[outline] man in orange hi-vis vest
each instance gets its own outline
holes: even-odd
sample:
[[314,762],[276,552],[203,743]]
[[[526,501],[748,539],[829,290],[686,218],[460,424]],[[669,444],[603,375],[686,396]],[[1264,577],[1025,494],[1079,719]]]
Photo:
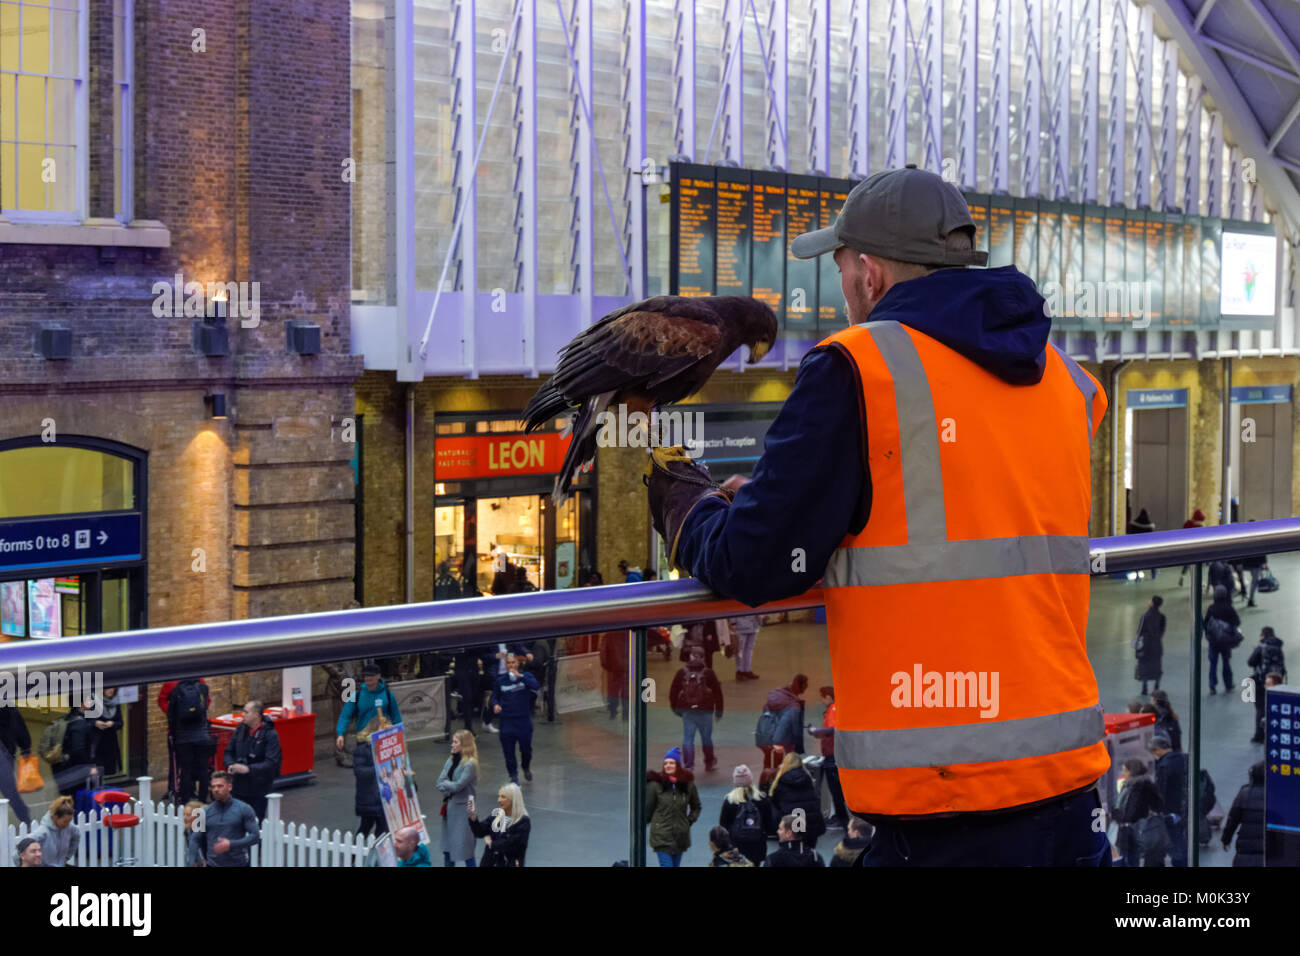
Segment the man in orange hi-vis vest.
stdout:
[[1014,268],[980,269],[988,255],[975,249],[975,227],[960,191],[933,173],[910,167],[879,173],[856,185],[833,225],[796,237],[790,251],[800,259],[833,254],[852,325],[826,338],[803,359],[793,391],[766,435],[764,453],[750,481],[734,489],[716,486],[704,468],[660,449],[648,480],[651,513],[675,563],[722,595],[753,605],[794,595],[822,580],[837,710],[834,756],[848,809],[876,825],[876,835],[859,865],[1110,865],[1110,853],[1096,783],[1108,767],[1097,682],[1085,651],[1089,596],[1090,442],[1108,406],[1097,381],[1048,341],[1050,318],[1032,281]]

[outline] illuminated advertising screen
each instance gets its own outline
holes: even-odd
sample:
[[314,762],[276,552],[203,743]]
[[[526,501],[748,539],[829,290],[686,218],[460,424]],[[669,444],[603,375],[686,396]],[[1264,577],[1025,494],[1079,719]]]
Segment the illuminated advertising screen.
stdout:
[[1013,202],[1009,197],[993,196],[989,202],[990,215],[989,230],[989,257],[988,266],[992,268],[1015,264],[1015,218]]
[[1038,199],[1016,197],[1013,201],[1014,213],[1014,263],[1019,270],[1037,283],[1038,279]]
[[810,330],[816,328],[819,264],[818,259],[800,260],[789,254],[788,245],[799,235],[819,228],[819,212],[820,208],[819,181],[816,177],[789,175],[787,179],[786,207],[787,213],[786,306],[786,328]]
[[751,251],[752,295],[773,309],[779,322],[784,323],[786,239],[785,219],[786,215],[786,177],[784,173],[767,171],[752,171],[751,176],[752,222]]
[[1243,224],[1224,222],[1221,239],[1219,308],[1222,322],[1237,327],[1271,328],[1276,314],[1278,298],[1278,239],[1271,226],[1261,227],[1267,231],[1244,231]]
[[24,581],[17,581],[0,582],[0,635],[22,637],[26,635],[26,594]]
[[716,187],[714,167],[690,164],[674,165],[671,199],[670,264],[669,286],[671,295],[702,296],[714,294],[714,245],[716,230]]
[[716,172],[716,195],[715,286],[717,295],[749,295],[751,287],[750,260],[751,227],[751,184],[749,171],[741,169],[719,168]]
[[[819,256],[819,283],[818,330],[830,332],[846,327],[848,323],[847,311],[838,270],[832,255]],[[842,208],[853,183],[846,180],[824,180],[819,191],[819,205],[820,221],[824,226],[832,224]]]
[[1214,218],[1201,218],[1200,223],[1201,230],[1200,247],[1200,280],[1201,300],[1200,305],[1202,327],[1217,328],[1220,322],[1220,291],[1221,271],[1219,250],[1222,230],[1221,220]]
[[55,589],[55,578],[50,578],[27,580],[29,610],[30,614],[29,636],[33,638],[58,638],[62,636],[61,627],[61,600]]

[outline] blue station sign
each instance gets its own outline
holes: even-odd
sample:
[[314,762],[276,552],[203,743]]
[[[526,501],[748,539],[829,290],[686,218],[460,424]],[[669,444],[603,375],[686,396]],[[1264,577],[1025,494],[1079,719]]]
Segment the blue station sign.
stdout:
[[1300,865],[1300,685],[1281,685],[1259,690],[1266,692],[1265,709],[1265,804],[1266,866]]
[[17,571],[90,563],[103,563],[141,559],[142,517],[139,512],[132,512],[13,520],[0,522],[0,572]]
[[1234,404],[1275,404],[1290,403],[1292,399],[1292,385],[1271,385],[1269,386],[1247,386],[1235,387],[1231,389],[1230,401]]
[[1169,388],[1167,389],[1126,389],[1126,405],[1132,409],[1173,408],[1188,406],[1188,388]]

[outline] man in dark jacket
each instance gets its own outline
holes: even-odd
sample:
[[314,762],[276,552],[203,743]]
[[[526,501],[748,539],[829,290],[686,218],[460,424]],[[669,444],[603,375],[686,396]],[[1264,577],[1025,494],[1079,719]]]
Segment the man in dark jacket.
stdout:
[[1164,600],[1158,595],[1151,598],[1149,607],[1143,614],[1134,643],[1136,662],[1135,678],[1141,682],[1141,695],[1147,695],[1147,681],[1154,681],[1154,688],[1159,689],[1159,683],[1162,672],[1163,638],[1166,625],[1165,615],[1159,610]]
[[197,833],[195,842],[204,865],[212,867],[250,867],[250,848],[260,842],[260,831],[255,814],[249,805],[233,797],[230,775],[223,770],[211,774],[210,784],[213,801],[203,809],[203,826]]
[[1225,693],[1231,690],[1233,682],[1230,660],[1232,640],[1240,625],[1240,617],[1230,603],[1227,589],[1217,585],[1214,594],[1214,601],[1204,613],[1204,626],[1209,652],[1209,678],[1211,695],[1217,694],[1217,662],[1222,658]]
[[1236,591],[1236,587],[1231,566],[1225,561],[1215,561],[1210,563],[1207,572],[1207,582],[1213,594],[1217,594],[1218,587],[1223,587],[1230,603],[1232,594]]
[[99,709],[93,698],[88,698],[80,705],[70,709],[62,743],[63,760],[54,766],[55,781],[61,795],[72,796],[99,779],[99,769],[94,763],[95,731],[94,721],[86,717],[86,712]]
[[[30,813],[17,788],[16,774],[17,756],[30,756],[32,744],[29,731],[18,708],[11,705],[0,705],[0,796],[9,800],[15,814],[20,822],[30,824],[31,820]],[[0,826],[7,825],[7,820],[0,820]]]
[[183,804],[194,798],[207,803],[208,794],[209,760],[215,748],[208,720],[210,697],[207,685],[197,678],[189,678],[177,682],[169,695],[167,712],[178,768],[179,784],[178,803]]
[[628,720],[628,633],[624,631],[613,631],[599,635],[599,658],[601,667],[605,674],[606,688],[605,698],[610,719],[617,717],[621,706],[623,720]]
[[[1252,669],[1254,684],[1256,720],[1256,727],[1251,743],[1264,743],[1266,686],[1271,686],[1285,682],[1286,676],[1285,661],[1281,639],[1277,637],[1272,627],[1262,627],[1260,643],[1252,650],[1247,662]],[[1277,679],[1270,683],[1268,679],[1270,674],[1277,674]]]
[[869,823],[857,817],[850,817],[846,829],[846,835],[835,848],[828,866],[833,867],[851,867],[871,842],[873,829]]
[[788,814],[780,820],[777,831],[779,847],[764,860],[763,867],[825,867],[825,862],[816,851],[805,846],[800,835],[794,831],[795,819],[794,815]]
[[1169,737],[1156,733],[1147,747],[1155,758],[1154,769],[1156,787],[1164,807],[1166,829],[1169,836],[1169,857],[1171,866],[1180,867],[1187,865],[1187,800],[1188,766],[1186,753],[1172,751]]
[[1240,789],[1224,821],[1222,844],[1225,851],[1231,848],[1233,836],[1237,833],[1237,843],[1233,866],[1263,866],[1265,841],[1265,761],[1260,761],[1250,767],[1249,774],[1249,783]]
[[1242,559],[1239,566],[1242,570],[1243,575],[1242,586],[1244,593],[1244,572],[1249,570],[1251,579],[1247,606],[1252,607],[1257,606],[1254,599],[1262,572],[1267,564],[1267,555],[1261,554],[1247,556]]
[[[783,746],[786,752],[804,753],[803,740],[803,723],[804,703],[802,696],[808,687],[808,678],[802,674],[797,674],[789,686],[776,688],[768,695],[763,710],[779,715],[772,737],[772,746]],[[770,753],[771,747],[763,747],[765,756]]]
[[267,808],[267,797],[281,769],[281,744],[272,720],[263,716],[263,702],[252,700],[244,705],[242,722],[228,742],[224,754],[225,768],[234,776],[233,795],[251,806],[260,822],[265,819]]
[[694,770],[695,738],[697,731],[701,737],[707,773],[715,770],[718,762],[715,756],[712,735],[714,721],[722,719],[724,704],[722,688],[714,672],[705,665],[704,651],[698,647],[692,647],[687,664],[677,672],[670,688],[670,708],[683,721],[683,764],[687,770]]
[[518,758],[526,780],[532,782],[531,770],[533,726],[531,716],[531,695],[539,692],[540,686],[532,674],[520,671],[520,657],[511,651],[506,658],[507,671],[496,679],[491,701],[491,710],[500,720],[500,736],[508,775],[513,783],[518,784],[515,748],[517,743],[520,753]]

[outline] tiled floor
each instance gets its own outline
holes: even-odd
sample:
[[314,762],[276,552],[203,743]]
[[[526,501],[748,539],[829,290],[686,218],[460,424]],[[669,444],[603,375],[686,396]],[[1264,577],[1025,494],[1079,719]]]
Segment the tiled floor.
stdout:
[[[562,715],[558,724],[536,723],[534,781],[523,788],[533,822],[529,865],[609,865],[628,856],[627,724],[595,710]],[[823,626],[798,623],[766,627],[759,637],[753,666],[763,679],[736,684],[733,663],[719,654],[714,660],[726,694],[726,714],[714,731],[721,766],[716,773],[704,774],[701,754],[696,768],[703,810],[682,865],[707,863],[707,829],[714,824],[734,766],[743,761],[758,773],[762,757],[751,741],[754,723],[768,692],[801,671],[810,677],[808,718],[820,725],[821,710],[814,691],[831,680]],[[1138,691],[1129,643],[1151,594],[1162,594],[1168,619],[1162,684],[1183,720],[1184,738],[1189,735],[1190,584],[1178,589],[1176,569],[1137,581],[1094,579],[1088,637],[1090,653],[1106,711],[1122,711]],[[1220,801],[1228,807],[1252,762],[1262,758],[1262,747],[1248,743],[1254,711],[1237,693],[1204,698],[1203,761],[1216,783]],[[284,791],[284,818],[340,830],[355,827],[353,774],[331,762],[319,765],[315,784]],[[1292,584],[1300,580],[1300,556],[1281,556],[1271,562],[1283,586],[1278,593],[1257,596],[1258,609],[1239,608],[1247,641],[1234,655],[1234,677],[1249,676],[1244,662],[1263,625],[1272,625],[1285,642],[1299,630],[1300,600]],[[666,749],[680,743],[681,723],[667,707],[667,690],[679,663],[652,654],[648,673],[656,682],[656,701],[649,706],[648,755],[655,768]],[[436,826],[437,792],[432,786],[448,750],[446,741],[425,740],[412,743],[413,762],[421,781],[426,813]],[[479,806],[491,805],[494,788],[506,779],[499,737],[479,730],[482,766]],[[1215,840],[1202,855],[1202,865],[1227,865],[1232,861]],[[826,855],[841,834],[832,830],[817,847]],[[434,858],[440,853],[435,825]],[[43,800],[32,805],[43,813]]]

